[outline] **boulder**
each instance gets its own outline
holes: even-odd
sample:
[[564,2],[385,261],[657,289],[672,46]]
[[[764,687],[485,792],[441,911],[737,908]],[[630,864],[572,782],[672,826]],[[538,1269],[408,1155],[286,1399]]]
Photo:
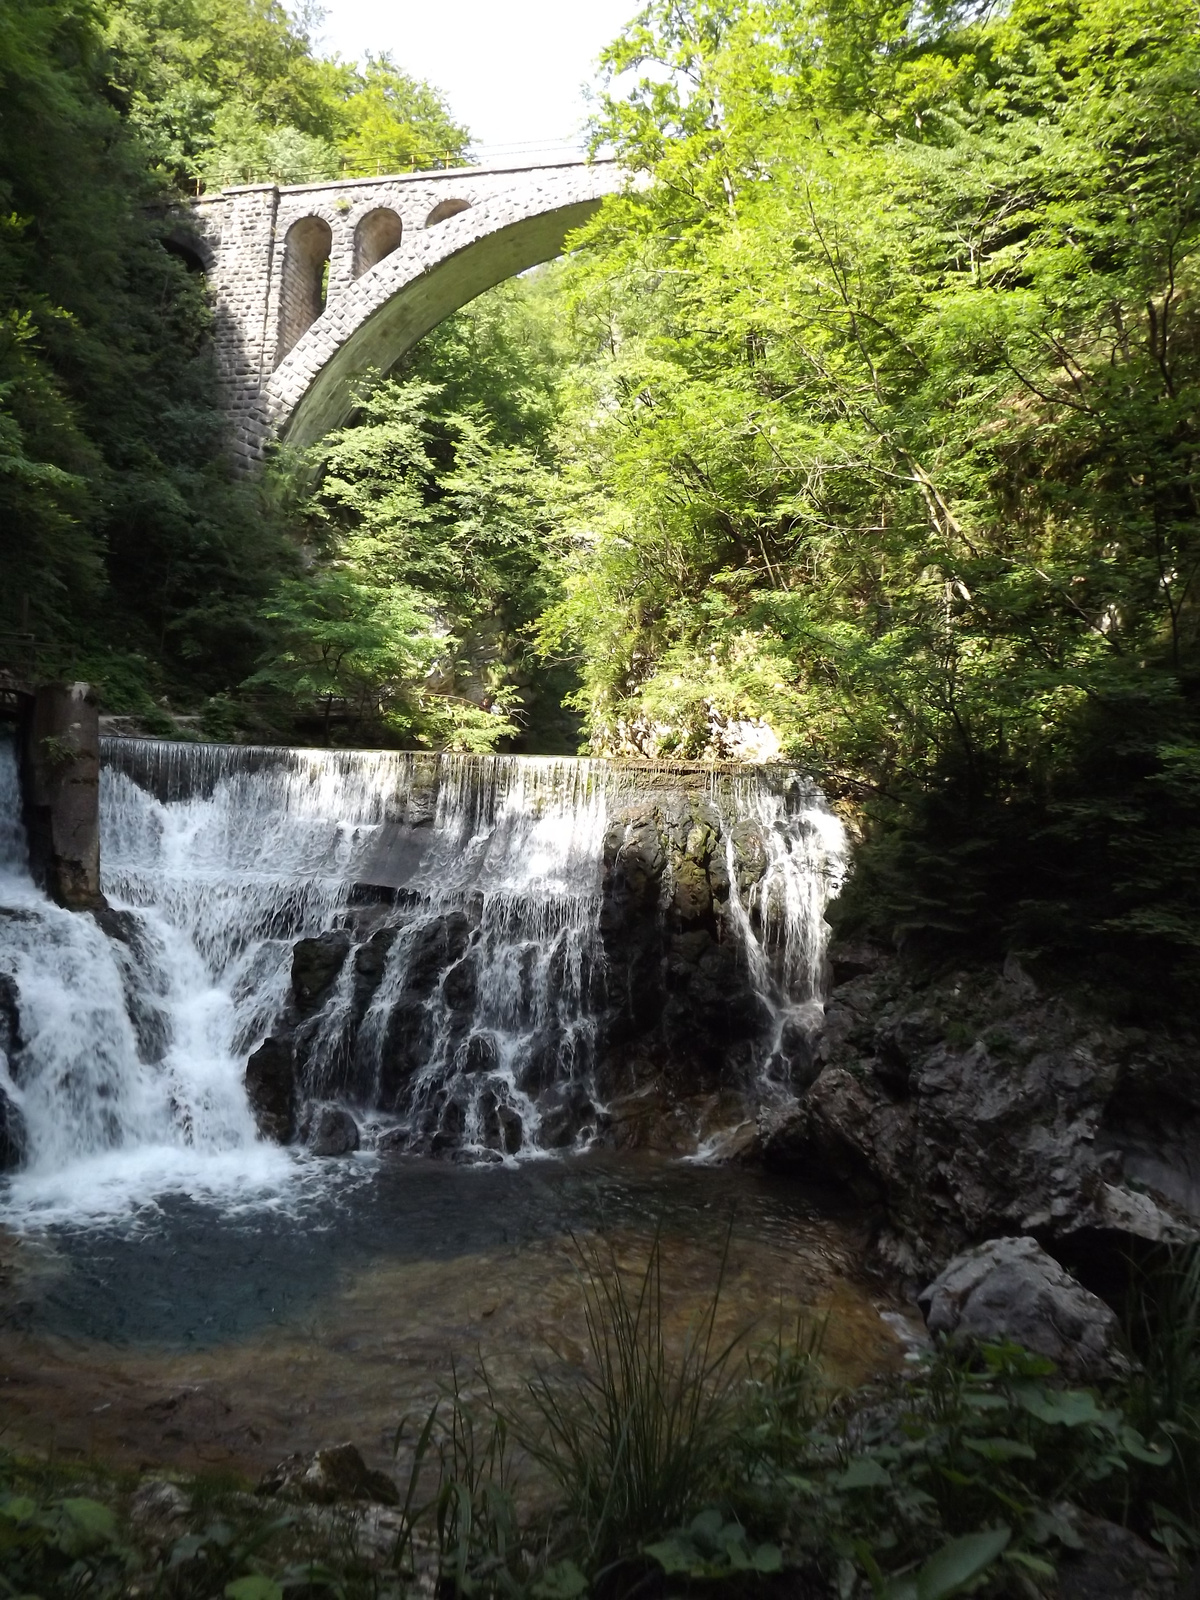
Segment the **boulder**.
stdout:
[[1118,1321],[1110,1307],[1076,1281],[1030,1237],[1011,1237],[992,1240],[954,1258],[917,1298],[930,1332],[985,1343],[1010,1341],[1051,1360],[1071,1379],[1095,1382],[1129,1370],[1118,1348]]
[[1066,1512],[1080,1543],[1077,1550],[1067,1550],[1059,1561],[1055,1600],[1191,1600],[1190,1590],[1179,1591],[1173,1563],[1163,1552],[1148,1545],[1130,1530],[1072,1507]]
[[350,949],[350,935],[345,929],[327,931],[319,936],[299,940],[293,948],[292,973],[292,991],[297,1011],[301,1017],[311,1016],[320,1009],[337,979]]
[[180,1485],[165,1479],[148,1479],[139,1484],[130,1501],[129,1510],[130,1523],[142,1537],[155,1544],[165,1544],[173,1541],[185,1532],[193,1509],[193,1500]]
[[296,1131],[297,1090],[294,1051],[291,1039],[284,1037],[271,1037],[264,1041],[248,1060],[245,1077],[246,1088],[251,1108],[261,1136],[282,1144],[290,1142]]
[[368,1468],[357,1448],[349,1442],[314,1453],[310,1458],[298,1454],[287,1457],[261,1480],[257,1489],[258,1494],[305,1500],[318,1504],[331,1504],[345,1501],[392,1505],[400,1504],[400,1496],[395,1484],[386,1474]]
[[355,1118],[344,1108],[330,1103],[311,1106],[306,1113],[301,1131],[302,1137],[311,1154],[324,1157],[342,1156],[359,1150],[360,1134]]

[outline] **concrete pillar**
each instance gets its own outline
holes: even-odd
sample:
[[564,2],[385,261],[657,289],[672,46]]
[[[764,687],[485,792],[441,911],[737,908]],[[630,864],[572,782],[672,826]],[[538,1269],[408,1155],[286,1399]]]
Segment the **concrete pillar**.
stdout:
[[99,732],[97,703],[88,684],[54,684],[40,685],[27,699],[22,731],[22,784],[31,873],[54,901],[71,910],[97,909],[106,905],[99,884]]

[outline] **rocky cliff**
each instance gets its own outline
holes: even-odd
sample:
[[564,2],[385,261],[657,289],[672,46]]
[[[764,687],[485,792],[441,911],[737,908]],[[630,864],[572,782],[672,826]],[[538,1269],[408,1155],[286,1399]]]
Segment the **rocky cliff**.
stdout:
[[755,1153],[770,1167],[849,1186],[878,1216],[877,1260],[911,1285],[923,1283],[962,1247],[1001,1234],[1033,1235],[1068,1257],[1111,1246],[1176,1241],[1191,1237],[1200,1225],[1200,1060],[1195,1039],[1160,1036],[1106,1022],[1083,1004],[1041,988],[1012,957],[999,969],[956,972],[930,981],[876,950],[833,951],[834,982],[816,1052],[817,1074],[794,1106],[762,1118]]

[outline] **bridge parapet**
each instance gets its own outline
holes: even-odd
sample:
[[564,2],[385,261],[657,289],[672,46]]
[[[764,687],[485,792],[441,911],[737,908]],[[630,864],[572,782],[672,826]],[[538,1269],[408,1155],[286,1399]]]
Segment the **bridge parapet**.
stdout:
[[350,409],[354,380],[370,367],[385,370],[448,313],[501,280],[560,253],[565,237],[625,181],[613,162],[572,162],[517,169],[456,169],[286,187],[259,185],[234,188],[195,200],[172,241],[208,273],[214,289],[218,370],[240,457],[247,465],[260,458],[271,438],[284,437],[303,445],[344,420]]

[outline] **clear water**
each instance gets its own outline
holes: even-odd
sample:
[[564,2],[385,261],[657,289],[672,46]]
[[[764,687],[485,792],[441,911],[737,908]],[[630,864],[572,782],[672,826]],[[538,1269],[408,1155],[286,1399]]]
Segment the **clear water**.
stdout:
[[[112,938],[91,918],[56,909],[28,878],[12,748],[0,743],[0,973],[15,979],[24,1034],[17,1062],[0,1057],[0,1080],[23,1112],[29,1142],[22,1169],[0,1187],[0,1220],[58,1222],[115,1217],[180,1196],[226,1208],[292,1208],[313,1191],[350,1184],[373,1169],[369,1155],[333,1170],[258,1139],[243,1085],[246,1057],[273,1028],[288,990],[292,943],[345,922],[358,881],[388,828],[413,819],[430,759],[400,753],[305,751],[109,740],[102,779],[102,887],[119,920]],[[383,920],[397,933],[359,1038],[358,1104],[370,1106],[386,1028],[424,930],[469,903],[475,922],[475,993],[468,1037],[454,1034],[441,1011],[450,971],[442,974],[422,1022],[427,1047],[400,1122],[412,1128],[451,1091],[461,1090],[466,1108],[458,1138],[468,1148],[483,1141],[485,1119],[505,1107],[520,1119],[519,1157],[543,1152],[539,1093],[548,1072],[585,1106],[597,1099],[592,1073],[603,841],[610,817],[628,796],[621,772],[599,761],[441,756],[436,806],[409,886]],[[819,1012],[825,901],[839,882],[846,852],[840,826],[811,787],[777,788],[749,775],[712,788],[714,804],[755,821],[765,841],[768,869],[744,902],[735,892],[732,914],[777,1033]],[[319,1093],[341,1047],[338,1007],[350,1005],[350,963],[309,1051],[310,1091]]]
[[823,1321],[825,1367],[836,1381],[855,1382],[900,1360],[903,1349],[884,1317],[895,1309],[865,1285],[854,1270],[863,1245],[854,1221],[815,1192],[742,1169],[706,1170],[653,1160],[593,1155],[508,1167],[466,1167],[395,1155],[381,1161],[372,1182],[311,1196],[287,1212],[256,1209],[234,1216],[178,1195],[133,1221],[0,1239],[0,1275],[10,1286],[0,1308],[0,1425],[10,1446],[44,1449],[51,1437],[62,1459],[98,1453],[114,1464],[231,1467],[253,1475],[289,1454],[351,1439],[379,1468],[391,1469],[391,1443],[401,1418],[421,1417],[454,1363],[468,1390],[481,1357],[494,1385],[514,1393],[535,1369],[575,1371],[586,1351],[579,1269],[592,1249],[634,1276],[643,1270],[656,1231],[662,1242],[664,1327],[679,1342],[710,1303],[728,1244],[718,1329],[722,1339],[743,1332],[750,1343]]

